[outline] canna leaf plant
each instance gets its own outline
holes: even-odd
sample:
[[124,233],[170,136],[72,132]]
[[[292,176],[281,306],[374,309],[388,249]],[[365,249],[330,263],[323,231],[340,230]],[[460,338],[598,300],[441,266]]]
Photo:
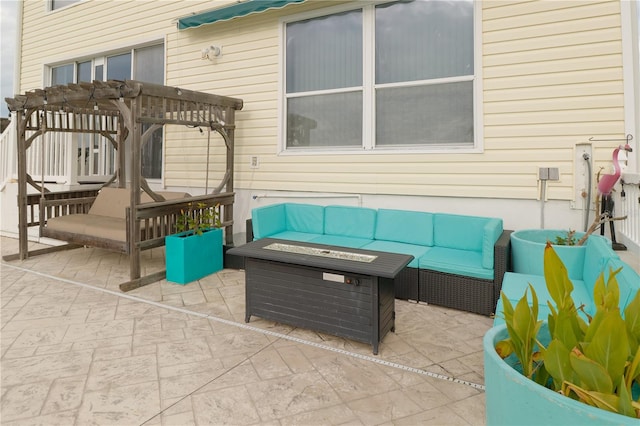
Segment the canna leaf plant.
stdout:
[[187,232],[188,235],[196,234],[197,235],[201,235],[206,231],[212,228],[220,228],[222,225],[220,218],[220,205],[210,206],[205,203],[200,202],[195,204],[189,202],[189,206],[188,210],[182,210],[176,221],[176,230],[178,233]]
[[[530,284],[525,294],[514,307],[503,293],[504,317],[509,337],[496,344],[496,351],[503,358],[514,354],[521,366],[523,375],[538,383],[571,398],[601,409],[640,419],[640,395],[633,401],[633,389],[640,387],[640,292],[636,292],[635,296],[625,309],[623,316],[619,308],[620,293],[616,275],[620,270],[611,270],[606,283],[603,272],[597,279],[594,290],[595,313],[591,318],[581,306],[576,306],[571,296],[573,285],[563,264],[551,245],[547,243],[544,254],[544,272],[546,284],[553,301],[548,303],[550,313],[547,320],[550,339],[545,347],[539,334],[543,321],[538,319],[538,300],[534,289]],[[532,305],[527,302],[527,291],[531,291]],[[578,312],[583,312],[588,320],[580,316]]]

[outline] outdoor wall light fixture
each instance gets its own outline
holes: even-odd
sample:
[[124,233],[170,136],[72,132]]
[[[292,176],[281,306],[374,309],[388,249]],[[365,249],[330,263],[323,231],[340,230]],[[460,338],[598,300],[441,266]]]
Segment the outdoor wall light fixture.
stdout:
[[201,54],[201,59],[206,60],[214,61],[215,59],[216,58],[221,56],[222,54],[222,46],[212,45],[202,49]]

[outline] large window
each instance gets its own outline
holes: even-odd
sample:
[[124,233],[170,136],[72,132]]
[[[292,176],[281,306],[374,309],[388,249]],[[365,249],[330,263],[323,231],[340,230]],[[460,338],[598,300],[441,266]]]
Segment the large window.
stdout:
[[405,148],[454,149],[475,147],[474,116],[474,6],[472,1],[419,0],[388,3],[289,23],[285,27],[285,86],[286,150],[302,149],[401,149]]
[[50,0],[50,10],[57,10],[81,1],[82,0]]
[[[116,54],[105,56],[97,56],[89,60],[78,61],[51,67],[50,85],[61,85],[96,80],[121,80],[132,79],[151,83],[164,84],[164,45],[160,44],[127,50]],[[163,129],[158,129],[152,136],[148,143],[143,147],[142,158],[142,173],[145,178],[161,178],[162,168],[162,155]],[[93,145],[92,152],[97,152],[100,142],[98,137],[91,137],[84,134],[80,143],[84,146]],[[84,139],[93,138],[91,142]]]

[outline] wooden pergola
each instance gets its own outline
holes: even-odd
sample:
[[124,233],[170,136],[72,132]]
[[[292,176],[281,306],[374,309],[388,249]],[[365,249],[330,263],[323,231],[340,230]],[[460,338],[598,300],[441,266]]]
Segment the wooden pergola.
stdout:
[[[11,260],[61,249],[89,245],[125,252],[130,256],[130,281],[120,286],[125,290],[164,278],[164,273],[140,278],[140,256],[142,250],[163,245],[165,235],[175,232],[176,215],[195,204],[221,205],[226,241],[233,241],[233,190],[235,111],[242,109],[243,102],[239,99],[132,80],[121,81],[111,80],[56,86],[30,91],[6,100],[10,110],[17,113],[17,141],[19,254],[4,257]],[[115,173],[106,184],[122,188],[127,187],[126,159],[129,163],[130,206],[127,210],[127,244],[123,247],[114,247],[108,243],[93,240],[69,241],[70,245],[32,251],[28,250],[28,227],[38,225],[42,231],[48,217],[86,212],[99,190],[73,190],[55,193],[48,190],[44,181],[36,182],[27,171],[27,151],[37,139],[49,132],[96,134],[108,139],[118,153]],[[142,149],[155,131],[166,125],[179,125],[209,129],[220,134],[226,144],[226,169],[219,185],[209,194],[168,201],[152,190],[142,174]],[[155,202],[141,204],[141,192],[147,193]],[[27,184],[41,192],[36,196],[27,194]]]

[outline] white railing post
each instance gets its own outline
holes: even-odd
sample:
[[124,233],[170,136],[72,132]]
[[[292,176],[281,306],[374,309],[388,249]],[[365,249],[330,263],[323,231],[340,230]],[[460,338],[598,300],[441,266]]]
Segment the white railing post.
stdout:
[[16,148],[16,127],[17,117],[15,113],[12,113],[9,126],[5,129],[0,138],[0,190],[1,192],[9,181],[17,177],[16,169],[17,165]]
[[636,245],[636,247],[640,247],[640,173],[628,173],[624,172],[621,177],[621,186],[620,190],[615,192],[615,201],[616,205],[615,212],[615,216],[627,216],[627,219],[616,222],[616,226],[619,233],[625,237],[628,241]]

